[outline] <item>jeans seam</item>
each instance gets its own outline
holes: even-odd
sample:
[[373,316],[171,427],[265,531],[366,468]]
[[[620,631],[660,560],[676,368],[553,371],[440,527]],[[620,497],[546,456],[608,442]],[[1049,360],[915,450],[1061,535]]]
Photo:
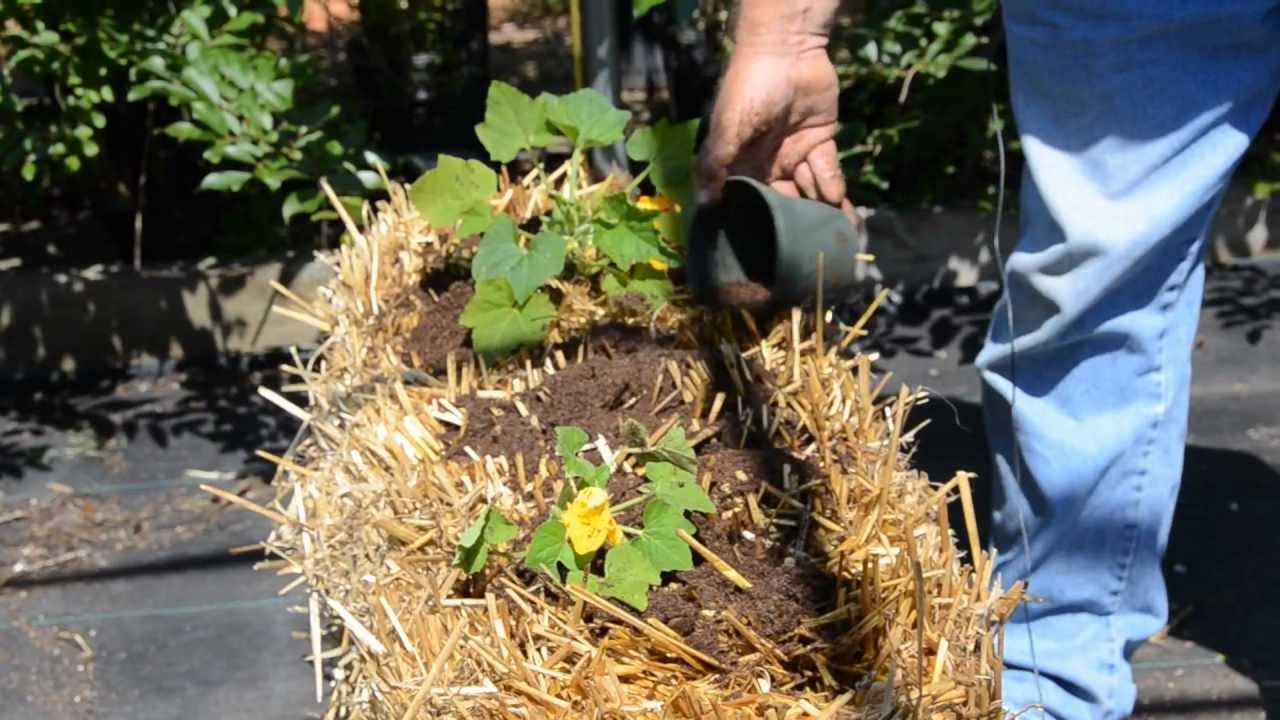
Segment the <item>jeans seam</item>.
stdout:
[[[1125,641],[1116,630],[1115,617],[1123,594],[1127,591],[1138,543],[1139,521],[1135,518],[1126,522],[1123,528],[1126,549],[1119,566],[1118,584],[1111,593],[1112,607],[1106,619],[1111,641],[1115,647],[1115,652],[1110,654],[1112,675],[1117,681],[1113,683],[1105,701],[1104,715],[1108,717],[1120,717],[1114,713],[1117,705],[1115,695],[1122,683],[1117,680],[1121,676],[1113,658],[1123,657]],[[1139,459],[1139,466],[1134,476],[1134,504],[1141,504],[1146,478],[1149,474],[1150,460],[1159,431],[1159,427],[1166,417],[1169,409],[1165,400],[1167,391],[1166,374],[1163,363],[1166,353],[1169,322],[1163,322],[1160,330],[1156,336],[1157,370],[1154,374],[1157,386],[1157,400],[1156,411],[1148,428],[1148,436]],[[1176,295],[1184,282],[1183,266],[1195,241],[1194,237],[1183,249],[1183,259],[1176,268],[1173,281],[1164,290],[1164,297],[1159,309],[1161,318],[1166,318],[1176,301]]]

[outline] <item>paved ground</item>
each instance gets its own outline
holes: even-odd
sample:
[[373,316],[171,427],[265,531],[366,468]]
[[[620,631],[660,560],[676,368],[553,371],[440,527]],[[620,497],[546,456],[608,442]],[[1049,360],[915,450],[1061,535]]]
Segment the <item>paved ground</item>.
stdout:
[[[321,710],[311,695],[301,615],[289,612],[301,593],[277,594],[292,578],[252,570],[253,555],[229,555],[227,549],[256,542],[267,530],[265,521],[243,512],[219,510],[195,486],[204,482],[260,499],[270,496],[265,467],[249,460],[256,447],[281,448],[291,439],[295,426],[255,398],[254,385],[274,381],[271,359],[261,359],[233,371],[178,373],[150,379],[112,379],[72,388],[0,387],[0,720],[48,718],[167,719],[259,718],[268,720],[318,717]],[[1174,619],[1169,637],[1142,648],[1137,665],[1143,718],[1245,718],[1280,717],[1280,620],[1271,593],[1280,588],[1280,571],[1274,562],[1280,542],[1280,427],[1280,374],[1273,369],[1280,345],[1280,270],[1256,268],[1214,275],[1196,361],[1191,440],[1168,563]],[[990,304],[970,296],[936,292],[907,303],[881,343],[885,366],[906,382],[929,385],[944,399],[922,410],[932,423],[921,435],[920,463],[936,478],[960,468],[986,472],[972,360]]]

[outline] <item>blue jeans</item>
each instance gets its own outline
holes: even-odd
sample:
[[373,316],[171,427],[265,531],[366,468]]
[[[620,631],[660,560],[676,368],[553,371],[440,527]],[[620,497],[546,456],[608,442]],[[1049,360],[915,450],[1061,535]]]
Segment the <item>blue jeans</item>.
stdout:
[[[1027,163],[1022,188],[1021,235],[1007,267],[1006,290],[978,364],[983,376],[987,423],[996,465],[992,541],[1004,583],[1025,578],[1037,602],[1017,611],[1006,633],[1005,705],[1014,710],[1041,703],[1049,718],[1125,718],[1136,700],[1129,658],[1167,620],[1167,600],[1161,565],[1181,476],[1190,386],[1190,356],[1202,299],[1204,237],[1225,185],[1280,90],[1280,2],[1270,0],[1007,0],[1004,6],[1013,106]],[[1020,455],[1021,482],[1015,469],[1015,434]],[[1005,315],[1012,300],[1012,328]]]

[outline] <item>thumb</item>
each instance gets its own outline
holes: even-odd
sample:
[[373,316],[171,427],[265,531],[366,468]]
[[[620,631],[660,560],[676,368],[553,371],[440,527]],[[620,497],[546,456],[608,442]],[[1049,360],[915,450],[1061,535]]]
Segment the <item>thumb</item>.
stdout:
[[732,113],[721,109],[718,103],[712,114],[709,131],[698,155],[696,167],[696,183],[700,192],[710,200],[718,200],[731,165],[737,160],[742,150],[743,144],[738,123],[730,117]]

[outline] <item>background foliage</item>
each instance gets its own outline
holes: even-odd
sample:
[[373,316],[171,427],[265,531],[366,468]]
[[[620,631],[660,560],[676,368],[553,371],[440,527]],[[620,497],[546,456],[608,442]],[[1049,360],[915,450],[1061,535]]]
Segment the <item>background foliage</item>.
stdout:
[[[412,178],[428,166],[423,147],[480,149],[471,131],[483,111],[489,69],[485,60],[487,4],[476,0],[354,0],[359,20],[321,39],[301,23],[302,0],[5,0],[0,12],[0,217],[18,220],[55,206],[88,207],[127,256],[144,223],[148,257],[162,257],[186,243],[224,253],[264,252],[327,235],[303,220],[330,218],[315,182],[325,176],[352,207],[380,184],[374,147],[393,164],[392,175]],[[1004,123],[1012,179],[1019,171],[1016,136],[1008,115],[997,0],[853,0],[846,2],[831,49],[842,81],[840,142],[853,197],[859,204],[906,207],[937,204],[991,206],[998,182],[993,132]],[[616,0],[622,7],[642,13],[628,37],[647,36],[666,52],[671,120],[690,120],[708,111],[718,67],[732,47],[727,37],[732,0]],[[1242,166],[1242,179],[1260,197],[1280,190],[1280,162],[1274,121]],[[562,26],[537,20],[568,15],[567,0],[506,2],[508,17],[554,34]],[[559,52],[538,62],[570,62],[568,52]]]
[[[116,240],[126,242],[140,231],[144,215],[151,237],[212,235],[212,250],[234,254],[274,250],[289,240],[289,222],[300,215],[319,221],[331,217],[316,181],[324,176],[353,208],[382,181],[373,167],[381,162],[365,148],[382,139],[368,133],[369,119],[397,132],[412,133],[423,128],[407,114],[418,110],[403,98],[426,94],[442,98],[468,79],[467,73],[450,73],[446,63],[462,63],[462,58],[437,51],[422,62],[412,50],[467,45],[443,42],[445,23],[463,2],[370,0],[361,3],[363,31],[337,54],[351,56],[367,86],[358,88],[329,63],[334,54],[319,46],[302,24],[302,0],[142,0],[132,3],[105,3],[82,0],[11,0],[0,7],[0,188],[12,203],[7,214],[17,219],[52,203],[87,204]],[[437,79],[429,94],[413,81],[425,74]],[[318,231],[293,223],[294,234],[313,238]],[[147,245],[162,256],[166,241]],[[189,223],[193,214],[208,222]]]

